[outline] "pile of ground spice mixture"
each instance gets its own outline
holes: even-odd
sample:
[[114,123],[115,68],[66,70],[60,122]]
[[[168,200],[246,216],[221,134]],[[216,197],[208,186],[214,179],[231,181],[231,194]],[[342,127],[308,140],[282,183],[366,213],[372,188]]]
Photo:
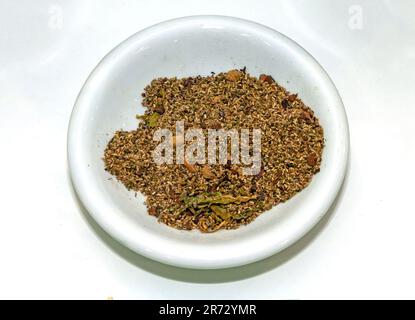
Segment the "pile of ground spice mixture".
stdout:
[[[137,129],[132,131],[117,131],[107,145],[104,156],[105,168],[128,188],[145,195],[148,213],[169,226],[184,230],[198,229],[203,232],[212,232],[222,229],[233,229],[251,222],[259,215],[274,206],[289,199],[306,187],[320,167],[324,142],[323,130],[313,112],[296,95],[289,92],[267,75],[262,75],[258,78],[249,75],[244,68],[204,77],[174,78],[158,78],[145,88],[143,95],[143,104],[147,109],[140,119]],[[206,136],[208,129],[261,129],[261,167],[257,175],[243,175],[241,169],[246,165],[230,163],[213,165],[203,164],[156,164],[153,159],[152,153],[159,143],[152,138],[156,129],[165,128],[175,132],[176,121],[183,121],[185,128],[201,128]],[[183,137],[173,136],[173,145],[183,143]]]

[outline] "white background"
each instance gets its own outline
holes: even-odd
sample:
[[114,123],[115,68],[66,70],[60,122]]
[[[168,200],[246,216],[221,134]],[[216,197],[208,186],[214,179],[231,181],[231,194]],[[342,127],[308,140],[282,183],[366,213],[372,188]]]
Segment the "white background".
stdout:
[[[220,298],[248,299],[263,298],[415,298],[415,142],[415,2],[378,0],[308,1],[193,0],[171,1],[151,0],[133,1],[26,1],[0,0],[0,298],[86,298],[107,299]],[[298,243],[281,253],[262,261],[244,267],[215,271],[200,271],[175,268],[150,261],[118,245],[99,229],[77,202],[72,190],[68,174],[66,156],[66,133],[72,106],[83,83],[92,69],[109,50],[138,30],[167,19],[194,14],[219,14],[247,18],[274,28],[292,38],[305,48],[322,64],[334,81],[344,101],[349,120],[351,136],[351,152],[349,172],[336,205],[316,228]]]

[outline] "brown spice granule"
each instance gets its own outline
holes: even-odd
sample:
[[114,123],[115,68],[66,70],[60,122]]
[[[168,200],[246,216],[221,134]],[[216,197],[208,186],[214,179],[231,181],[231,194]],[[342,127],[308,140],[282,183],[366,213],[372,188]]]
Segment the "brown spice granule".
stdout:
[[[314,174],[319,171],[324,143],[323,130],[312,110],[301,101],[296,94],[291,94],[277,83],[271,76],[261,75],[259,79],[248,74],[245,68],[205,77],[173,78],[161,78],[153,80],[143,93],[143,104],[147,109],[135,131],[117,131],[108,144],[104,154],[105,168],[128,188],[143,193],[147,198],[148,213],[167,225],[184,230],[198,229],[205,232],[236,228],[251,222],[260,214],[274,206],[289,199],[308,185]],[[158,165],[153,161],[152,152],[159,142],[153,141],[153,133],[160,128],[166,128],[174,132],[176,121],[184,121],[185,128],[202,128],[205,135],[211,128],[236,129],[250,128],[262,130],[261,146],[262,168],[256,176],[243,175],[241,169],[245,165],[228,163],[224,165],[192,165],[185,160],[184,164]],[[174,145],[186,143],[182,136],[173,136]]]

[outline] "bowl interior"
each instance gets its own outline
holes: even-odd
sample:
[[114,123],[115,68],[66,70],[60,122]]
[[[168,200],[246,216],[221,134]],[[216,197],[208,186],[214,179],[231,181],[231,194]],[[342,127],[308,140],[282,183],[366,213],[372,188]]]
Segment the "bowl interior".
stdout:
[[[347,126],[342,105],[335,88],[321,67],[300,47],[279,33],[257,24],[235,19],[219,17],[200,17],[175,20],[154,26],[129,38],[104,58],[88,79],[78,99],[71,122],[68,147],[71,173],[75,187],[81,199],[93,217],[111,234],[126,245],[142,254],[161,261],[178,265],[203,268],[232,266],[257,260],[283,248],[299,238],[319,220],[335,197],[343,176],[347,149]],[[325,131],[326,144],[320,173],[315,176],[309,186],[286,203],[274,207],[247,226],[231,231],[225,230],[210,234],[203,234],[197,231],[179,231],[166,226],[147,214],[143,195],[127,191],[122,184],[105,172],[102,159],[105,146],[116,130],[134,130],[137,125],[136,114],[145,112],[141,105],[141,94],[152,79],[159,77],[183,77],[209,74],[246,66],[250,74],[257,76],[262,73],[270,74],[280,84],[298,96],[314,110]]]

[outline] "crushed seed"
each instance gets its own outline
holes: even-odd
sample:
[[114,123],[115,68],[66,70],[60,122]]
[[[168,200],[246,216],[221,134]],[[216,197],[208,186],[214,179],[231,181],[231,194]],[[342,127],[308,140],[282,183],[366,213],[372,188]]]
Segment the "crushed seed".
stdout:
[[[128,188],[145,195],[148,213],[169,226],[185,230],[198,229],[203,232],[212,232],[222,229],[233,229],[251,222],[260,214],[278,204],[288,200],[307,186],[315,173],[319,172],[324,144],[323,129],[311,109],[305,105],[297,95],[289,92],[268,75],[260,75],[259,79],[248,74],[245,68],[204,77],[172,78],[158,78],[145,88],[143,95],[143,104],[147,109],[144,115],[138,117],[140,121],[135,131],[117,131],[107,145],[104,156],[105,168]],[[208,165],[189,164],[186,160],[184,164],[158,165],[153,161],[152,152],[158,144],[153,139],[153,133],[160,128],[170,129],[174,132],[176,121],[184,121],[185,128],[202,128],[205,135],[208,128],[240,129],[247,128],[262,130],[261,145],[262,167],[257,176],[248,176],[241,173],[242,164]],[[183,137],[173,137],[173,144],[183,143]]]

